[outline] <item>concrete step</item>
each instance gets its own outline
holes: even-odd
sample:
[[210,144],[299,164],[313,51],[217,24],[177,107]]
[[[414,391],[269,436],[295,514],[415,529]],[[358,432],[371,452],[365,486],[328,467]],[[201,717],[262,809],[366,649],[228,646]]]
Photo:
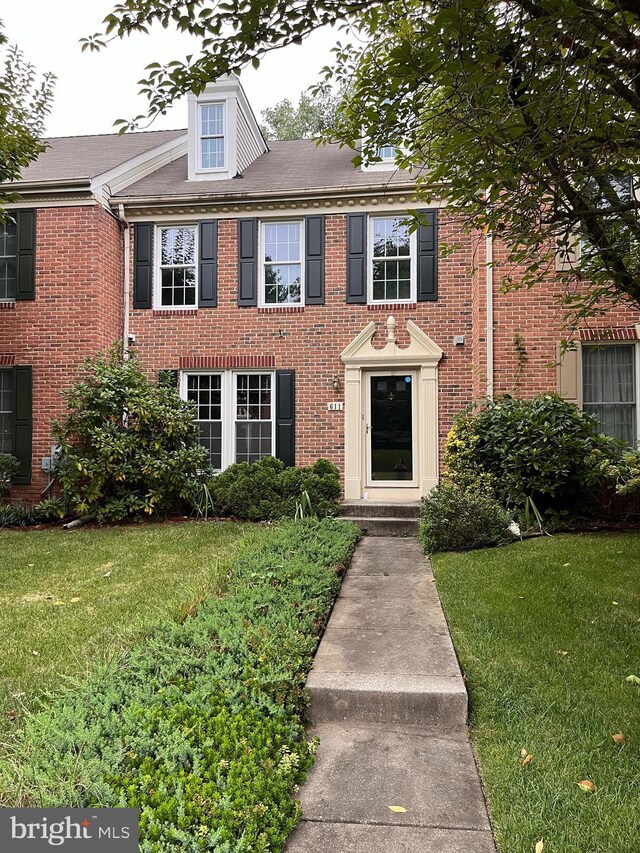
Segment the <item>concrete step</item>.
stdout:
[[464,732],[467,714],[467,696],[464,686],[458,677],[451,678],[386,674],[332,673],[316,671],[310,675],[306,685],[312,700],[307,714],[312,721],[321,723],[348,721],[354,723],[364,723],[405,724],[409,720],[434,732]]
[[357,548],[306,683],[310,698],[309,718],[315,723],[336,722],[419,724],[443,733],[464,731],[467,715],[467,695],[428,561],[421,553],[416,540],[364,539]]
[[365,535],[376,537],[412,537],[417,535],[418,529],[418,520],[414,518],[398,517],[371,517],[345,516],[344,518],[358,525]]
[[[404,727],[375,725],[330,724],[318,726],[311,731],[321,739],[316,762],[300,792],[304,818],[288,843],[287,851],[300,853],[394,853],[496,853],[471,747],[466,736],[436,737],[417,726]],[[401,806],[406,811],[393,813],[388,807]]]
[[418,518],[420,510],[420,502],[416,501],[403,503],[399,503],[376,501],[346,501],[342,503],[340,511],[340,516],[353,517],[366,517],[381,518],[385,517],[404,518]]

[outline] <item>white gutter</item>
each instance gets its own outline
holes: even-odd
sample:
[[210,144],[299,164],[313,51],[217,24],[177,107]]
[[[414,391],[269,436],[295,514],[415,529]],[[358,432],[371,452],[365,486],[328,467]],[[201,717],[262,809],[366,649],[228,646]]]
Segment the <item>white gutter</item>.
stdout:
[[491,232],[487,232],[486,237],[486,340],[486,361],[487,367],[486,376],[487,380],[486,385],[486,394],[489,399],[493,399],[494,391],[494,328],[493,295],[493,241]]
[[130,286],[130,232],[129,225],[126,219],[124,205],[120,204],[118,207],[119,219],[123,229],[123,250],[124,254],[123,273],[123,350],[126,358],[129,345],[129,308]]

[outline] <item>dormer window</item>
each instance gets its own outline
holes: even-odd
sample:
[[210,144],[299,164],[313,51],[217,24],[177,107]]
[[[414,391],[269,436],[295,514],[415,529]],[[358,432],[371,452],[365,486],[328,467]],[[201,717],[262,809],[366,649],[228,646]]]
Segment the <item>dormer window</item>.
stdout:
[[236,177],[268,149],[239,80],[233,75],[227,75],[210,84],[198,95],[190,94],[188,104],[188,181],[223,181]]
[[396,153],[397,151],[396,147],[391,145],[386,144],[378,147],[376,152],[378,157],[385,162],[395,162]]
[[200,151],[201,169],[206,170],[219,170],[225,168],[225,103],[213,103],[211,104],[201,104],[200,109]]

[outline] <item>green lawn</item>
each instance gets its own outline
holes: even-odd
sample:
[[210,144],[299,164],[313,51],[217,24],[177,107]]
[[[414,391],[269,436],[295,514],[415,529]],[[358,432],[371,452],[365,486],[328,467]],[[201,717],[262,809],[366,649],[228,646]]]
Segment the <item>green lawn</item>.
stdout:
[[147,627],[162,616],[180,617],[207,592],[219,592],[226,579],[226,566],[242,542],[262,535],[260,527],[245,524],[187,522],[174,524],[153,524],[100,529],[25,531],[0,531],[0,649],[0,736],[5,732],[22,701],[29,704],[44,690],[55,688],[62,677],[81,678],[89,668],[131,643]]
[[[640,848],[640,686],[625,680],[630,675],[640,676],[640,534],[588,534],[535,539],[498,549],[436,556],[433,561],[438,586],[460,661],[468,680],[471,708],[471,732],[501,853],[533,853],[537,841],[544,840],[544,853],[636,853]],[[596,793],[586,793],[576,784],[584,779],[595,783]],[[617,746],[610,735],[622,731],[625,743]],[[534,756],[525,767],[520,751]]]

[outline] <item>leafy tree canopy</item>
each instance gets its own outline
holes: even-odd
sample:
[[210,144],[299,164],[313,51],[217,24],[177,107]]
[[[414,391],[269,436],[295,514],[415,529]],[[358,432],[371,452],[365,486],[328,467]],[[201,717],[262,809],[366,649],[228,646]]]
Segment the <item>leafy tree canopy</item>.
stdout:
[[301,93],[298,103],[295,107],[290,100],[285,98],[261,113],[263,121],[261,129],[265,138],[272,139],[285,140],[318,137],[330,130],[336,120],[336,113],[341,97],[329,91],[313,95],[305,92]]
[[[45,149],[40,139],[44,131],[44,120],[51,107],[55,77],[51,74],[46,74],[38,82],[35,70],[17,47],[8,43],[0,23],[0,184],[18,180],[22,170]],[[0,189],[0,219],[2,215],[2,205],[13,199],[13,195]]]
[[[569,247],[576,235],[582,242],[581,259],[567,275],[566,302],[573,320],[599,312],[610,299],[626,301],[640,308],[640,226],[638,197],[631,176],[640,174],[640,9],[634,0],[280,0],[125,0],[105,20],[105,32],[85,39],[84,48],[100,49],[109,39],[147,30],[155,21],[201,37],[202,52],[183,61],[151,64],[141,90],[149,97],[149,117],[163,112],[182,92],[202,90],[208,81],[252,63],[256,68],[267,50],[302,41],[311,31],[331,23],[346,30],[345,43],[336,45],[333,67],[325,69],[318,95],[328,85],[348,85],[350,95],[341,106],[328,139],[357,148],[360,137],[368,139],[361,156],[373,157],[376,145],[386,141],[399,147],[398,166],[417,170],[419,200],[425,202],[444,193],[465,216],[469,226],[499,235],[511,247],[505,263],[506,286],[527,286],[555,276],[554,261],[556,241]],[[510,283],[509,266],[524,265],[527,274]]]

